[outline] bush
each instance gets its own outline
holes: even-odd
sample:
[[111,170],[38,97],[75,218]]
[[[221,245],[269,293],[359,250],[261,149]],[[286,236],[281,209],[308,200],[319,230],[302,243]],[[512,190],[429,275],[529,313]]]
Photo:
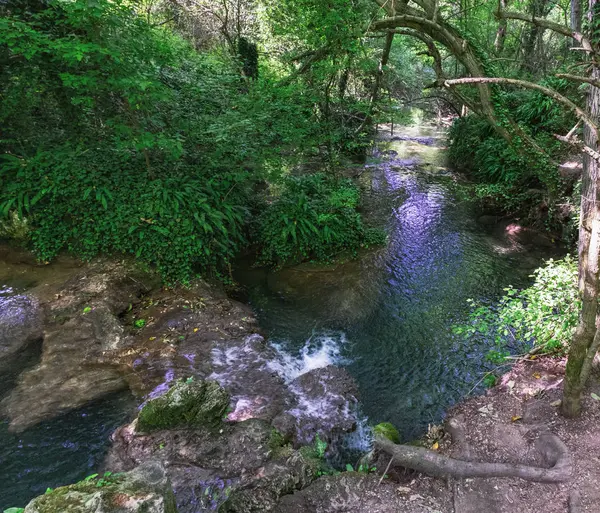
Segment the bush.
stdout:
[[321,261],[328,261],[335,255],[346,250],[355,253],[359,248],[381,243],[385,240],[384,234],[378,230],[366,228],[357,209],[359,201],[359,190],[348,180],[338,180],[319,174],[287,178],[281,185],[279,194],[257,219],[256,238],[260,248],[259,263],[278,266],[288,262],[310,259]]
[[[573,115],[561,108],[551,99],[535,91],[512,90],[500,92],[504,106],[523,130],[519,133],[512,128],[514,142],[510,145],[494,131],[487,121],[474,115],[470,115],[456,120],[450,130],[449,161],[455,168],[471,172],[476,182],[472,190],[477,198],[511,214],[527,215],[532,223],[543,221],[549,229],[561,230],[564,220],[557,216],[558,206],[569,202],[572,184],[561,180],[557,164],[564,158],[564,152],[570,150],[555,139],[555,133],[567,133],[575,123]],[[545,84],[576,100],[579,94],[577,89],[564,80],[550,78]],[[522,133],[528,134],[547,155],[542,154],[523,141]]]
[[539,345],[544,351],[555,352],[565,352],[569,346],[574,330],[577,325],[580,305],[577,283],[577,261],[568,256],[561,260],[549,260],[544,267],[539,268],[533,273],[534,282],[530,287],[520,290],[509,287],[505,289],[506,293],[497,304],[491,305],[478,304],[470,300],[472,308],[468,323],[454,327],[454,332],[467,338],[482,337],[493,342],[494,346],[488,354],[488,359],[493,363],[501,363],[510,352],[519,351],[526,352]]

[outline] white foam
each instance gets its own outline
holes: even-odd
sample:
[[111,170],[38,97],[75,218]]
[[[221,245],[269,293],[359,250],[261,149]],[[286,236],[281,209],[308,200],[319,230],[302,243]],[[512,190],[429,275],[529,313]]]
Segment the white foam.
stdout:
[[341,365],[348,362],[341,355],[341,347],[346,344],[346,339],[344,333],[340,333],[335,335],[330,335],[322,334],[310,337],[296,356],[290,353],[283,343],[273,343],[271,344],[278,354],[278,358],[267,363],[270,370],[278,373],[286,382],[290,382],[300,376],[313,370],[333,365]]

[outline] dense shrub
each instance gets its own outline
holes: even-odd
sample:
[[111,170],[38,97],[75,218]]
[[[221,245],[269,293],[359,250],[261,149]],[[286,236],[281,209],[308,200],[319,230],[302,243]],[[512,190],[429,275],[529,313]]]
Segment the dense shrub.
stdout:
[[[326,119],[322,124],[315,106],[319,95],[301,83],[280,84],[277,72],[266,67],[254,81],[244,78],[237,58],[218,49],[200,54],[166,28],[155,26],[135,12],[135,3],[107,0],[62,2],[57,0],[21,9],[18,2],[0,9],[0,65],[0,84],[0,213],[7,217],[2,226],[9,233],[8,219],[22,219],[39,259],[49,260],[65,249],[87,259],[99,253],[128,253],[157,268],[168,282],[189,281],[197,269],[204,273],[222,272],[244,242],[256,184],[279,180],[280,176],[325,142],[341,139]],[[261,222],[265,258],[279,260],[302,254],[325,258],[342,247],[355,248],[365,241],[355,196],[324,208],[309,200],[316,217],[309,220],[324,239],[321,244],[307,244],[292,232],[284,250],[275,223]],[[279,239],[269,240],[267,225]],[[293,194],[309,194],[313,193],[295,188]]]
[[537,346],[541,346],[546,351],[566,351],[578,321],[580,303],[577,285],[577,262],[568,255],[565,259],[556,261],[550,259],[545,265],[534,272],[534,283],[521,291],[509,286],[499,302],[492,305],[478,304],[471,301],[472,309],[468,322],[454,327],[454,332],[467,338],[482,337],[494,345],[487,357],[495,362],[502,361],[504,357],[512,352],[526,352]]
[[299,261],[307,259],[326,260],[345,250],[355,252],[358,248],[383,242],[384,234],[378,230],[366,228],[357,210],[359,199],[359,191],[350,181],[333,179],[321,174],[286,178],[280,186],[279,194],[257,219],[256,239],[260,246],[260,263],[278,265],[288,261]]
[[[510,213],[529,216],[531,222],[539,222],[541,214],[547,227],[559,230],[563,220],[552,218],[557,204],[567,204],[572,191],[572,183],[565,183],[560,177],[557,165],[569,150],[556,139],[554,134],[567,133],[575,123],[573,116],[557,105],[553,100],[538,92],[525,90],[515,90],[500,93],[505,107],[528,135],[544,150],[545,156],[525,142],[521,134],[513,130],[514,140],[510,146],[486,121],[472,114],[456,120],[449,133],[450,140],[449,157],[451,163],[455,168],[470,172],[476,183],[473,189],[475,196]],[[577,88],[560,79],[551,78],[542,82],[575,100],[580,93]],[[543,216],[538,210],[544,208]]]

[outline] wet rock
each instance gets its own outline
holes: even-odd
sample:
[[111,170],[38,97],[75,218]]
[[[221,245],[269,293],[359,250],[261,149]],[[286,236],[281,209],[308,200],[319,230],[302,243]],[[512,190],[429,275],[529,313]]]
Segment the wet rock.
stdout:
[[42,323],[43,315],[39,303],[35,298],[24,295],[20,295],[12,294],[11,291],[4,291],[0,290],[0,366],[2,360],[14,356],[31,342],[41,339],[43,335],[42,328]]
[[276,513],[328,513],[351,512],[388,513],[430,513],[434,511],[448,511],[431,498],[425,498],[417,494],[411,494],[403,496],[395,490],[397,486],[387,482],[379,483],[380,477],[375,475],[369,475],[352,472],[347,472],[334,476],[323,476],[306,488],[291,495],[284,496],[279,503],[272,511]]
[[150,433],[139,433],[136,428],[136,422],[118,429],[113,436],[113,444],[105,463],[107,468],[118,471],[132,468],[144,461],[159,460],[166,468],[176,494],[179,513],[196,513],[200,511],[213,511],[228,499],[232,498],[228,511],[267,511],[267,509],[247,510],[248,504],[274,505],[279,497],[309,483],[315,476],[315,462],[286,446],[281,438],[265,420],[251,419],[246,421],[232,424],[223,423],[219,430],[202,428],[161,430]]
[[166,394],[151,400],[146,403],[141,410],[138,417],[137,428],[140,432],[148,432],[160,429],[183,427],[203,427],[214,428],[219,426],[229,407],[229,394],[215,382],[197,381],[177,381]]
[[256,321],[249,307],[228,299],[219,289],[200,282],[190,289],[155,290],[145,298],[143,304],[135,311],[135,318],[144,318],[147,322],[146,326],[135,334],[134,344],[111,354],[111,360],[119,364],[125,373],[129,386],[136,395],[153,397],[161,393],[170,384],[179,379],[191,376],[206,378],[213,372],[213,350],[217,344],[226,346],[242,344],[246,337],[257,331]]
[[356,427],[358,415],[357,409],[358,403],[358,388],[356,383],[345,369],[331,365],[326,367],[316,369],[301,375],[290,383],[290,390],[295,394],[295,404],[287,413],[291,414],[296,420],[296,429],[295,442],[300,445],[312,442],[317,434],[324,440],[330,440],[334,435],[353,431]]
[[159,462],[147,462],[125,475],[102,478],[102,486],[99,486],[98,478],[55,489],[52,492],[33,499],[26,507],[24,513],[177,513],[174,496],[164,467]]
[[2,409],[9,418],[11,431],[20,431],[43,420],[53,417],[107,395],[126,388],[127,384],[119,370],[119,363],[111,361],[106,356],[108,352],[131,345],[132,341],[123,327],[118,316],[146,289],[135,273],[124,264],[98,262],[68,281],[52,301],[45,305],[46,321],[44,325],[44,338],[42,355],[40,363],[20,376],[16,388],[2,401]]
[[229,391],[232,397],[233,410],[228,414],[228,421],[241,421],[250,418],[258,418],[270,420],[280,414],[292,400],[292,396],[283,379],[273,368],[273,363],[277,360],[278,356],[275,350],[267,344],[262,336],[254,334],[241,341],[228,341],[216,343],[211,354],[213,371],[208,378],[216,380]]
[[257,419],[251,419],[231,425],[223,423],[218,431],[211,429],[174,429],[155,431],[151,433],[139,433],[136,427],[137,421],[118,429],[112,436],[113,443],[106,461],[106,468],[118,471],[130,469],[149,459],[160,459],[168,469],[174,466],[184,466],[215,470],[225,477],[237,476],[244,470],[255,470],[270,458],[272,429],[268,422]]
[[219,507],[219,513],[265,513],[273,510],[281,497],[302,489],[312,482],[315,478],[318,468],[317,464],[304,456],[300,452],[296,452],[284,461],[278,461],[270,462],[261,469],[260,478],[243,479],[239,485],[234,489],[228,500]]

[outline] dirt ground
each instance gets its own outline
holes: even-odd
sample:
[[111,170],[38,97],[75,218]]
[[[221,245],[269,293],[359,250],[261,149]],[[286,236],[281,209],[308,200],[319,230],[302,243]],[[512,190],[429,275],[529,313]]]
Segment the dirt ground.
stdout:
[[546,427],[566,444],[572,455],[572,476],[569,482],[554,484],[530,482],[514,478],[451,479],[445,482],[416,474],[405,475],[404,484],[398,488],[398,493],[405,494],[408,500],[415,494],[437,498],[438,507],[430,510],[452,513],[570,513],[590,512],[600,513],[600,400],[594,398],[592,393],[600,397],[600,382],[598,371],[594,374],[584,395],[582,416],[577,419],[566,419],[559,414],[559,408],[564,376],[565,359],[540,358],[532,361],[522,361],[501,379],[500,383],[485,395],[467,400],[455,406],[449,413],[448,418],[460,419],[465,428],[465,442],[458,444],[452,442],[447,434],[438,443],[440,453],[457,458],[475,461],[518,463],[547,468],[543,452],[535,448],[534,443],[540,430]]

